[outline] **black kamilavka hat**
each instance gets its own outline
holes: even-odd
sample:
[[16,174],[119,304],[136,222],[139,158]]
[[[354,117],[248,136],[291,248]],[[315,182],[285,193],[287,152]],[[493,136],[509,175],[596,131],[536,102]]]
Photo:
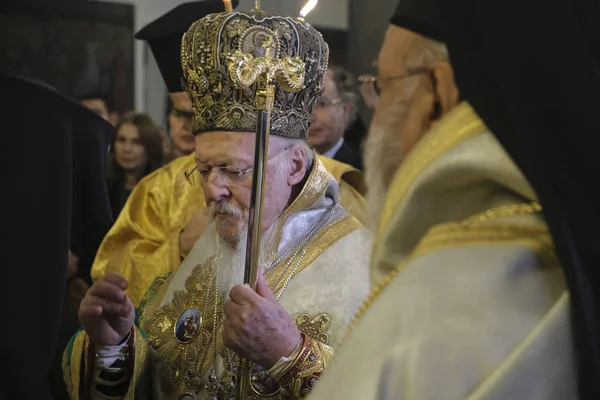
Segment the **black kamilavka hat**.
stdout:
[[[181,80],[183,76],[181,65],[181,44],[182,36],[194,22],[210,14],[224,12],[224,4],[222,0],[207,0],[183,3],[147,25],[135,34],[135,38],[147,42],[154,56],[167,87],[170,93],[183,92]],[[234,9],[238,6],[240,0],[233,0],[232,5]]]

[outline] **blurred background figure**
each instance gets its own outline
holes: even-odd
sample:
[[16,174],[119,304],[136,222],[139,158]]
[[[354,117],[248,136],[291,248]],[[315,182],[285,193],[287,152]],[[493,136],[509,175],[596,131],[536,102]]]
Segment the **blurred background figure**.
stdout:
[[356,119],[358,108],[358,96],[356,92],[356,83],[353,75],[341,67],[337,66],[330,66],[325,77],[325,92],[313,110],[309,136],[309,144],[314,147],[317,152],[325,156],[350,165],[357,169],[362,170],[362,158],[359,152],[351,147],[345,142],[344,135],[346,131]]
[[78,99],[81,104],[97,114],[109,122],[114,126],[118,120],[119,116],[112,106],[112,103],[108,100],[108,96],[100,93],[89,93],[78,97]]
[[107,178],[110,201],[113,217],[117,218],[131,191],[142,178],[162,166],[163,158],[163,145],[160,130],[150,117],[145,114],[133,111],[124,114],[117,123],[116,128],[117,134],[113,145],[110,150],[107,171]]
[[178,157],[192,153],[195,147],[194,137],[192,133],[192,105],[187,95],[183,92],[173,92],[167,99],[167,131],[166,139],[168,139],[168,153],[167,151],[165,163]]

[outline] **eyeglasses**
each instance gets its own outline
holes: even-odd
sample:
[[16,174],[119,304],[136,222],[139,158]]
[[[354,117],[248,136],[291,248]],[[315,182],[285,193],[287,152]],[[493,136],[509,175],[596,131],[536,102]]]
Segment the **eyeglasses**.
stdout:
[[[244,181],[248,174],[255,168],[252,166],[242,169],[234,168],[228,166],[206,167],[201,169],[197,166],[185,172],[184,175],[188,183],[194,187],[201,187],[203,182],[207,182],[210,178],[211,172],[227,186],[239,184]],[[267,160],[269,162],[291,148],[293,146],[290,146],[283,149],[283,150]]]
[[425,67],[417,68],[410,70],[406,73],[396,75],[384,76],[362,75],[358,78],[359,83],[364,84],[372,84],[377,94],[379,95],[382,87],[385,83],[390,81],[408,78],[417,75],[428,73],[429,69]]
[[337,98],[330,100],[322,98],[315,104],[315,109],[324,108],[328,108],[337,105],[342,104],[342,100],[341,98]]

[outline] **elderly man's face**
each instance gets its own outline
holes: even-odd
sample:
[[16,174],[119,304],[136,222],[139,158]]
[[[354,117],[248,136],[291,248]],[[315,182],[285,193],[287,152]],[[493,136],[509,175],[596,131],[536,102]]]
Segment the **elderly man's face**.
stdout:
[[[426,66],[426,51],[424,38],[410,31],[392,25],[388,30],[381,49],[378,62],[379,67],[378,82],[380,97],[365,145],[365,173],[368,184],[367,209],[370,228],[375,229],[379,221],[379,215],[384,203],[388,188],[396,172],[407,155],[435,121],[453,108],[458,103],[458,92],[455,86],[451,66],[446,62],[431,62]],[[415,61],[423,63],[415,66]]]
[[[255,137],[254,133],[232,132],[208,132],[196,135],[196,161],[200,175],[200,179],[211,217],[215,222],[218,235],[227,242],[235,246],[242,229],[247,229],[247,219],[251,196],[252,172]],[[291,194],[291,186],[296,182],[289,179],[293,168],[293,152],[272,144],[269,150],[269,161],[267,165],[267,171],[262,224],[263,232],[270,228],[285,209]]]
[[393,157],[399,163],[413,146],[415,141],[421,136],[423,131],[427,129],[426,120],[419,110],[412,107],[416,101],[420,101],[426,92],[427,76],[423,74],[411,74],[407,66],[407,58],[418,44],[418,36],[412,32],[392,25],[388,30],[379,55],[378,64],[378,83],[380,94],[380,99],[375,112],[369,135],[373,139],[384,137],[395,146]]

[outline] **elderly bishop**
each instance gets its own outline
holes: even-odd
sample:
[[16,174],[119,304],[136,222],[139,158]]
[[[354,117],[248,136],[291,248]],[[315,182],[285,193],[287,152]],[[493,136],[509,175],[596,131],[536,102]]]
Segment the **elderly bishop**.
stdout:
[[[247,399],[270,398],[301,398],[308,395],[333,356],[335,347],[369,290],[368,262],[372,245],[370,233],[339,204],[339,186],[306,142],[311,112],[323,91],[323,78],[327,68],[328,48],[319,32],[304,22],[255,10],[247,13],[213,14],[194,22],[182,40],[182,62],[189,96],[193,104],[197,171],[189,177],[192,184],[200,186],[209,205],[210,224],[179,269],[156,279],[136,312],[125,292],[129,283],[119,274],[110,273],[94,284],[81,304],[80,315],[84,330],[74,337],[65,353],[64,374],[72,398],[106,399],[110,398],[197,399],[234,399],[239,359],[249,361]],[[270,65],[301,67],[299,76],[287,75],[286,68],[277,71],[268,155],[262,229],[260,272],[255,291],[242,284],[255,137],[257,85],[242,90],[234,86],[233,70],[248,78]],[[299,91],[286,91],[285,80],[303,77]]]
[[[100,280],[109,272],[118,272],[130,282],[126,293],[137,308],[145,293],[151,285],[155,277],[177,269],[206,228],[206,200],[201,191],[186,183],[186,175],[196,167],[194,150],[195,144],[192,132],[192,103],[182,84],[184,74],[181,61],[181,41],[188,28],[197,20],[207,15],[223,11],[225,2],[218,0],[200,0],[180,4],[145,27],[136,34],[136,38],[147,41],[167,87],[173,106],[168,118],[171,136],[175,145],[183,155],[143,178],[133,190],[119,216],[100,245],[91,272],[94,281]],[[348,165],[320,155],[319,159],[325,167],[336,179],[339,186],[340,202],[348,212],[363,223],[365,185],[362,173]],[[239,1],[233,0],[231,4],[235,10]],[[234,117],[241,117],[241,113],[232,111]]]

